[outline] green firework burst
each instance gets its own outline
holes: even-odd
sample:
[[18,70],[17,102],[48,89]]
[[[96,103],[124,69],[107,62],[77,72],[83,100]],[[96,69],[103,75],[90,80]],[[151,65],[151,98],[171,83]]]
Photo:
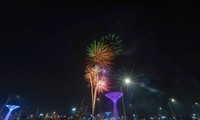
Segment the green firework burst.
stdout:
[[95,64],[106,65],[110,65],[111,61],[114,57],[114,55],[112,49],[110,49],[107,45],[106,46],[103,42],[94,40],[93,43],[92,42],[88,48],[87,46],[87,54],[90,60]]
[[100,42],[101,40],[101,44],[102,43],[109,46],[112,50],[113,50],[114,54],[119,55],[119,54],[122,50],[122,39],[120,39],[120,36],[115,34],[109,34],[109,35],[101,37]]

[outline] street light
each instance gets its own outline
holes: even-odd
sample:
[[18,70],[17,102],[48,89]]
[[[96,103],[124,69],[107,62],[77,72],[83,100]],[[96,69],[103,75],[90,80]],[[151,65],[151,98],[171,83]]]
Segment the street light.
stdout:
[[76,110],[75,106],[73,109],[72,107],[72,114],[76,115],[75,114]]
[[195,102],[196,107],[197,105],[198,110],[200,110],[199,105],[199,103],[197,102]]
[[163,110],[162,106],[161,108],[160,106],[158,109],[158,118],[161,119],[162,119],[163,114],[164,116]]
[[133,115],[134,119],[135,120],[136,117],[136,120],[137,120],[137,113],[136,108],[134,104],[130,103],[129,105],[132,109],[133,107],[134,113]]
[[76,107],[73,107],[72,110],[72,116],[70,117],[75,117],[76,115]]
[[[124,97],[122,95],[122,102],[123,112],[125,119],[126,120],[126,115],[124,105]],[[122,93],[122,86],[120,89]]]
[[56,118],[57,114],[56,116],[56,111],[53,111],[53,119],[58,119]]
[[[124,97],[122,95],[122,104],[124,116],[125,120],[126,120],[126,114],[124,104]],[[129,85],[131,82],[130,78],[125,78],[124,81],[125,85]],[[123,86],[120,87],[121,92],[122,92],[122,88]]]
[[[193,109],[197,117],[198,120],[199,118],[198,114],[193,105],[192,104],[192,109]],[[196,101],[195,106],[196,104],[198,108],[198,103]]]
[[173,102],[175,102],[175,99],[171,98],[173,99],[170,99],[169,103],[168,101],[168,105],[175,119],[176,120],[177,120],[173,110],[170,103]]
[[101,102],[99,97],[98,96],[97,100],[99,107],[99,115],[101,112],[101,103],[99,102]]

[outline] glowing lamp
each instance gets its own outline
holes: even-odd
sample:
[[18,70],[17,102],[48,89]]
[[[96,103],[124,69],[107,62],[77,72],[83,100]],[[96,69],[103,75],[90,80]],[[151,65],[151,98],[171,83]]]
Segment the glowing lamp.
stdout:
[[126,84],[129,84],[130,83],[130,79],[128,78],[126,78],[125,81]]

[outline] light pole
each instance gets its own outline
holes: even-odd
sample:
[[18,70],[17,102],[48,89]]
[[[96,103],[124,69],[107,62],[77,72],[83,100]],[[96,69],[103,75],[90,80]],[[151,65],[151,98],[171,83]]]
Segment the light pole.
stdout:
[[136,120],[137,120],[137,113],[135,105],[133,105],[134,107],[135,114]]
[[[198,120],[199,118],[198,114],[193,105],[192,104],[192,109],[193,109],[197,117]],[[198,105],[197,101],[195,104],[196,105]]]
[[98,96],[97,100],[99,107],[99,114],[101,114],[101,102],[100,104],[101,101],[99,97]]
[[197,105],[198,110],[200,110],[199,103],[197,102],[195,102],[196,107]]
[[57,118],[56,111],[53,111],[53,120],[56,120]]
[[137,120],[137,115],[136,108],[134,104],[130,103],[129,105],[134,111],[133,116],[134,118],[132,119]]
[[162,116],[162,107],[159,107],[158,114],[159,117]]
[[[122,102],[123,112],[125,120],[126,120],[126,116],[124,104],[124,97],[122,95]],[[122,93],[122,88],[120,88],[120,89]]]
[[70,116],[74,118],[73,119],[75,118],[76,120],[76,113],[77,109],[78,108],[74,107],[70,110],[72,110],[72,116]]
[[170,99],[169,103],[168,101],[168,105],[175,119],[176,120],[177,120],[173,110],[171,106],[170,102],[175,102],[175,99],[171,98],[173,99]]
[[[123,112],[125,120],[126,120],[126,113],[124,103],[124,97],[122,95],[122,102]],[[125,78],[124,80],[124,84],[128,85],[129,83],[130,85],[131,81],[129,78]],[[122,92],[122,88],[123,86],[120,87],[121,92]]]

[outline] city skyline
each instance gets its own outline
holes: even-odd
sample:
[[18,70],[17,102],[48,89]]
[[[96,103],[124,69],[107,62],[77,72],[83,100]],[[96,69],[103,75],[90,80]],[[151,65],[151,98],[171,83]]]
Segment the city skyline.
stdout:
[[175,97],[187,107],[193,102],[200,102],[200,96],[198,92],[200,89],[199,63],[200,59],[199,52],[200,46],[198,31],[198,21],[195,14],[196,7],[194,3],[160,3],[156,2],[122,3],[83,4],[51,1],[43,1],[39,2],[33,1],[26,2],[22,1],[17,2],[12,0],[2,2],[1,6],[0,35],[1,44],[0,77],[1,82],[0,89],[0,104],[2,107],[7,98],[10,94],[18,95],[22,97],[24,104],[36,109],[38,106],[45,111],[70,111],[72,107],[80,104],[83,97],[85,98],[85,104],[90,105],[91,98],[90,93],[90,89],[84,79],[86,61],[86,47],[96,38],[113,33],[118,34],[123,40],[123,52],[114,61],[111,80],[113,83],[111,91],[118,91],[118,84],[116,76],[125,69],[134,73],[139,82],[137,87],[125,91],[125,96],[130,92],[129,96],[125,97],[126,103],[135,103],[139,109],[143,110],[145,108],[150,109],[157,103],[167,106],[166,102],[170,97]]

